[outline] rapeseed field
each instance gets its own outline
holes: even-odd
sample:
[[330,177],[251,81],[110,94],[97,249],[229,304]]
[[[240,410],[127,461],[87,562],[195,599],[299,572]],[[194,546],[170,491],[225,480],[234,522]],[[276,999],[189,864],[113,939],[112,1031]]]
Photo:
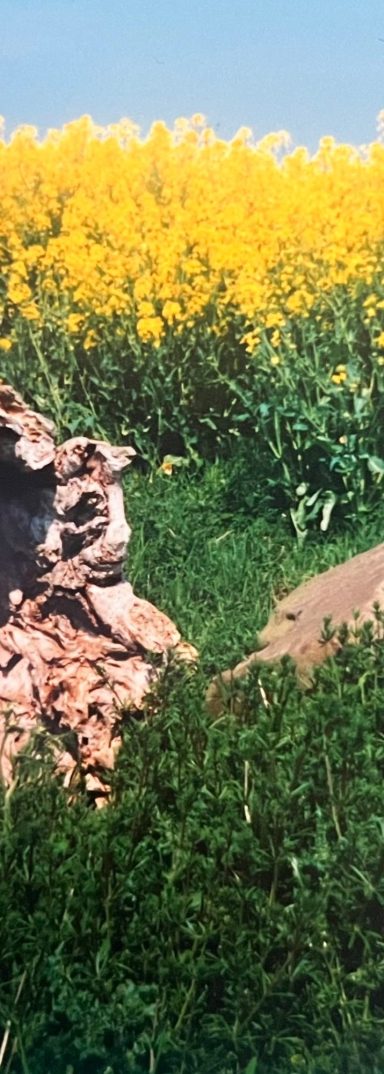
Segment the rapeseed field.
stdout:
[[256,359],[261,337],[266,331],[274,353],[270,359],[277,364],[282,335],[288,344],[296,318],[328,318],[333,292],[343,286],[353,302],[358,301],[378,361],[384,360],[384,148],[380,116],[378,141],[360,148],[339,144],[325,136],[312,157],[304,147],[290,149],[289,135],[284,130],[255,141],[249,128],[242,128],[230,142],[219,138],[198,113],[189,120],[178,119],[171,131],[160,121],[154,124],[147,138],[141,138],[137,126],[128,120],[100,128],[87,115],[39,139],[34,127],[22,127],[0,142],[0,180],[3,200],[0,216],[2,351],[12,348],[23,321],[38,335],[48,325],[86,351],[96,349],[113,321],[117,340],[127,339],[157,346],[171,334],[184,334],[204,317],[219,336],[235,325],[235,337]]

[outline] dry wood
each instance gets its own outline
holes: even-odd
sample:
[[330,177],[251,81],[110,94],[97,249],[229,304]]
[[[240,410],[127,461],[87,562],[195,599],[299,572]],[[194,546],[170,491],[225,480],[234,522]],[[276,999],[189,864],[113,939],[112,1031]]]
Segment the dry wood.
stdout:
[[[295,662],[302,681],[308,683],[310,669],[337,651],[340,645],[337,635],[337,628],[346,623],[353,634],[365,621],[374,620],[374,604],[384,608],[384,543],[375,547],[306,581],[278,603],[267,624],[259,635],[260,648],[248,656],[233,668],[221,672],[209,686],[207,694],[208,706],[213,715],[219,715],[223,708],[226,693],[256,665],[279,660],[288,654]],[[327,640],[322,639],[324,620],[329,617],[335,630],[333,636]]]
[[122,574],[131,530],[125,520],[121,475],[135,453],[130,447],[120,447],[78,436],[56,447],[52,423],[29,408],[11,386],[0,384],[0,738],[1,776],[6,783],[11,782],[13,755],[24,748],[33,729],[42,725],[63,738],[68,731],[75,733],[67,738],[75,744],[58,750],[58,763],[68,782],[77,766],[83,772],[88,789],[96,796],[105,792],[105,769],[112,768],[120,740],[121,706],[139,711],[158,672],[147,654],[160,654],[165,662],[170,651],[179,652],[183,659],[194,658],[196,650],[181,641],[176,625],[152,604],[137,597]]

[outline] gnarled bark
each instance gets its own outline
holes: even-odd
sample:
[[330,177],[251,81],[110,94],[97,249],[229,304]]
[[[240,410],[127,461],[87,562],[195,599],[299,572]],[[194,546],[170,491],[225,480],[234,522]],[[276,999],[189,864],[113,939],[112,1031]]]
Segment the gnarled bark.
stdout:
[[11,779],[13,754],[25,746],[33,729],[41,725],[64,737],[68,731],[72,746],[59,750],[58,763],[69,781],[76,766],[84,773],[87,788],[97,796],[106,790],[105,770],[112,767],[120,741],[119,727],[122,709],[139,710],[158,672],[147,655],[181,651],[182,658],[194,658],[196,650],[181,641],[177,627],[152,604],[137,597],[122,574],[130,533],[124,512],[121,475],[135,451],[79,436],[56,447],[53,423],[27,407],[10,385],[0,385],[0,739],[1,774],[7,783]]

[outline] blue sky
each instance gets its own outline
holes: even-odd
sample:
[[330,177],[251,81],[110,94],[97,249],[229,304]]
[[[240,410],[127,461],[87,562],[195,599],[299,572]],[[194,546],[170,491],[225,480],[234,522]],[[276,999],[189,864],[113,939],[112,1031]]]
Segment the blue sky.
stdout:
[[0,0],[0,113],[5,117],[8,134],[18,123],[34,123],[42,133],[87,112],[102,125],[126,116],[136,121],[145,133],[157,117],[171,124],[175,118],[202,111],[221,137],[231,137],[241,125],[251,126],[257,138],[272,130],[289,129],[295,144],[305,144],[313,149],[322,134],[332,134],[340,141],[365,143],[375,138],[377,113],[384,107],[384,3],[380,0]]

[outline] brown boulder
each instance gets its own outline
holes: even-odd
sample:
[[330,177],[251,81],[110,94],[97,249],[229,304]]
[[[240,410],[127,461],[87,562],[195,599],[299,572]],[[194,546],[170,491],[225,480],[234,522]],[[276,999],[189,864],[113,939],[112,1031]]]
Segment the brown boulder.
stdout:
[[335,652],[340,645],[336,632],[329,640],[322,639],[324,620],[330,617],[332,628],[347,624],[353,632],[366,621],[374,620],[374,604],[384,607],[384,543],[379,545],[306,581],[278,603],[267,624],[259,635],[260,648],[234,667],[219,674],[209,686],[207,696],[208,705],[211,712],[216,715],[222,710],[225,694],[236,680],[241,680],[253,666],[267,662],[275,662],[286,656],[291,656],[303,681],[307,680],[310,668],[320,663]]

